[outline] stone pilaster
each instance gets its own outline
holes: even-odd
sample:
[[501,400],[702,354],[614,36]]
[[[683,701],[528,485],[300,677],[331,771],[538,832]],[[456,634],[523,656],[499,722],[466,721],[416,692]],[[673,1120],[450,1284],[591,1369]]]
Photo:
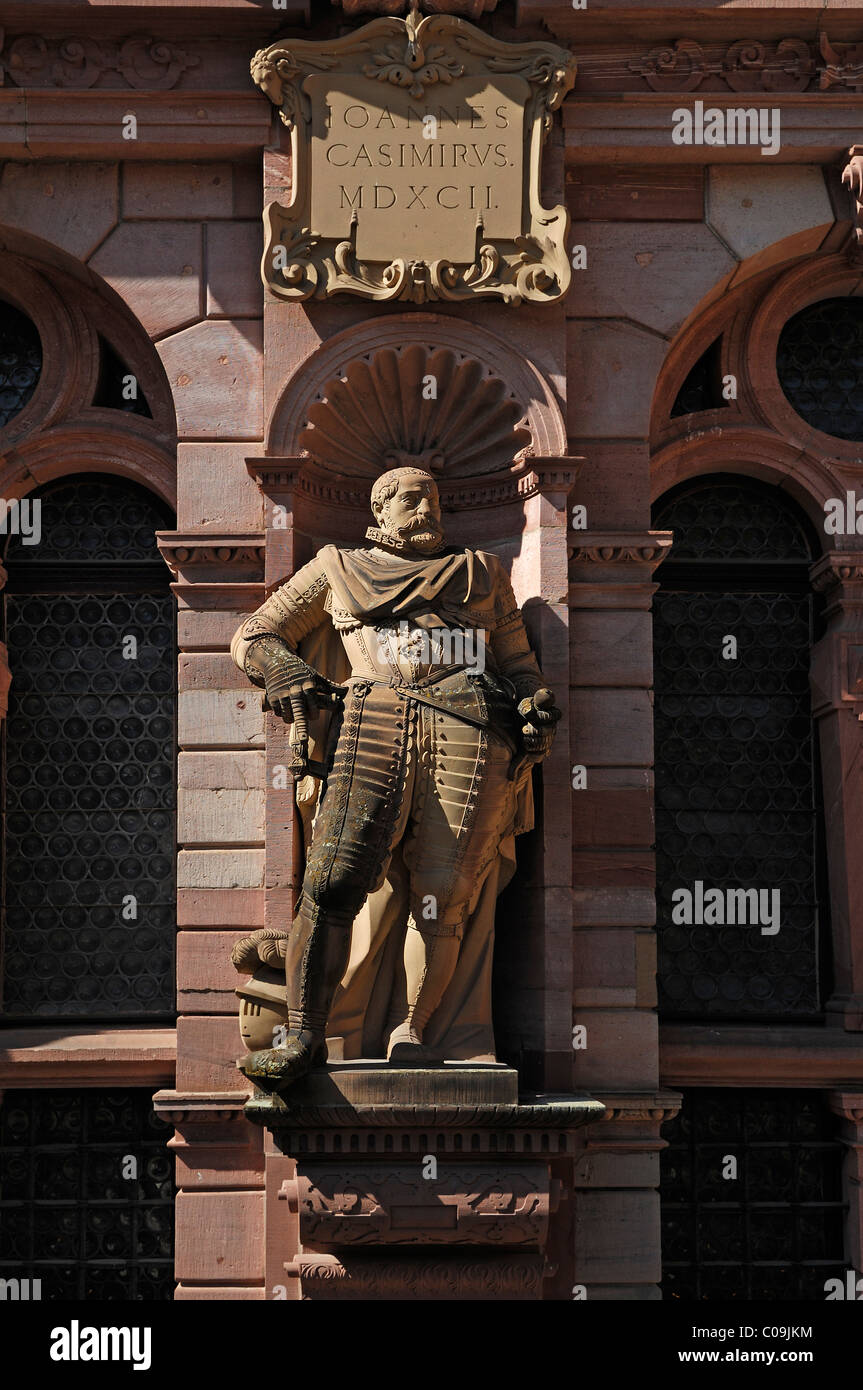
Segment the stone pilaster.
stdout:
[[863,1031],[863,939],[860,931],[863,896],[863,867],[860,856],[860,827],[863,822],[863,780],[858,773],[863,737],[863,552],[831,552],[820,558],[811,569],[812,586],[824,595],[827,632],[814,647],[811,674],[813,713],[818,723],[823,784],[834,964],[834,993],[826,1006],[828,1022],[849,1031]]
[[844,1146],[843,1173],[843,1186],[847,1209],[845,1232],[845,1255],[849,1266],[860,1276],[863,1272],[863,1091],[834,1090],[827,1093],[831,1110],[840,1118],[840,1137]]
[[573,1083],[601,1096],[607,1088],[627,1092],[601,1125],[590,1127],[587,1152],[578,1170],[574,1238],[576,1284],[589,1297],[655,1299],[660,1272],[658,1173],[659,1125],[672,1111],[667,1097],[658,1097],[659,1080],[654,879],[652,640],[650,606],[656,586],[651,574],[670,549],[670,533],[627,531],[572,531],[570,576],[573,866],[574,902]]

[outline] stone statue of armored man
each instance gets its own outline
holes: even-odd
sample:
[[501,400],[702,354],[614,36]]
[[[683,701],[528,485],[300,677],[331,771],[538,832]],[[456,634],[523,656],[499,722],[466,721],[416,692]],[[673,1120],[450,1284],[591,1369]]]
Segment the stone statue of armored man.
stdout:
[[[250,972],[258,960],[285,963],[287,1018],[280,1045],[253,1051],[238,1065],[266,1089],[282,1089],[327,1060],[326,1035],[334,998],[351,961],[351,929],[367,901],[389,879],[388,934],[397,933],[398,959],[387,980],[381,1037],[389,1062],[408,1067],[445,1059],[423,1039],[456,974],[464,936],[503,845],[533,822],[523,814],[532,764],[549,755],[559,711],[544,683],[505,569],[497,555],[444,544],[438,490],[433,475],[419,468],[399,467],[378,477],[370,502],[377,524],[366,532],[370,547],[347,550],[328,544],[245,621],[232,640],[232,657],[254,684],[265,688],[265,705],[291,725],[295,777],[314,772],[315,806],[301,892],[289,933],[263,931],[246,938],[235,964]],[[328,731],[318,763],[309,762],[309,733],[328,715]],[[353,975],[380,995],[380,969],[365,975],[352,964]],[[379,941],[366,956],[384,957]]]

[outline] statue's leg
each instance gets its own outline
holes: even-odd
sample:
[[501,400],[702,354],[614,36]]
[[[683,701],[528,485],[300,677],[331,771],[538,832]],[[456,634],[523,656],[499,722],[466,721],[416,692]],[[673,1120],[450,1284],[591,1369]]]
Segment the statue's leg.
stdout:
[[502,833],[511,816],[511,784],[506,779],[512,752],[498,739],[459,720],[427,709],[422,710],[419,764],[409,831],[402,853],[410,875],[411,914],[405,939],[404,959],[407,982],[407,1011],[389,1036],[388,1060],[406,1065],[418,1065],[436,1058],[436,1052],[422,1044],[425,1028],[451,982],[457,966],[464,927],[489,864],[498,852]]
[[451,980],[457,964],[461,942],[461,927],[443,925],[445,934],[432,933],[425,922],[419,928],[412,916],[405,936],[404,961],[407,984],[407,1014],[390,1033],[387,1055],[389,1061],[400,1065],[417,1065],[437,1059],[437,1053],[423,1044],[424,1029]]
[[240,1064],[244,1073],[264,1085],[287,1086],[326,1060],[325,1031],[334,996],[348,964],[352,923],[369,893],[383,880],[393,844],[401,833],[409,805],[406,751],[411,723],[405,716],[405,703],[386,687],[354,687],[347,699],[343,725],[315,825],[298,908],[289,936],[285,961],[289,1029],[283,1045],[252,1054]]

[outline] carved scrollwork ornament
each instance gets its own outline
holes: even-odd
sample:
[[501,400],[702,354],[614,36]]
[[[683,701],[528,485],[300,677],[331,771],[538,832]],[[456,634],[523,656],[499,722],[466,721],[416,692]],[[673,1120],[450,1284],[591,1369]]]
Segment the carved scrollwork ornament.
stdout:
[[265,209],[266,248],[261,268],[265,285],[280,299],[303,300],[345,293],[383,302],[432,303],[495,297],[511,305],[554,302],[566,293],[572,272],[566,248],[568,217],[565,207],[543,208],[539,192],[542,148],[557,110],[575,80],[575,63],[569,51],[545,42],[510,44],[496,39],[451,14],[422,17],[413,8],[406,18],[379,18],[350,35],[324,43],[299,40],[258,51],[251,63],[252,78],[273,103],[291,134],[294,177],[293,199],[287,207],[274,202]]

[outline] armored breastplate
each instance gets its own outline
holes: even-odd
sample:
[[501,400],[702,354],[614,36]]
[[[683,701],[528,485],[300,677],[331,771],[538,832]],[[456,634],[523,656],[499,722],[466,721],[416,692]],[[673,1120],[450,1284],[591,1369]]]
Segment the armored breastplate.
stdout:
[[352,676],[373,676],[380,679],[395,680],[409,684],[432,682],[455,671],[464,670],[479,676],[493,662],[486,644],[487,633],[481,629],[425,628],[403,621],[384,626],[364,626],[341,632],[342,640],[350,661]]

